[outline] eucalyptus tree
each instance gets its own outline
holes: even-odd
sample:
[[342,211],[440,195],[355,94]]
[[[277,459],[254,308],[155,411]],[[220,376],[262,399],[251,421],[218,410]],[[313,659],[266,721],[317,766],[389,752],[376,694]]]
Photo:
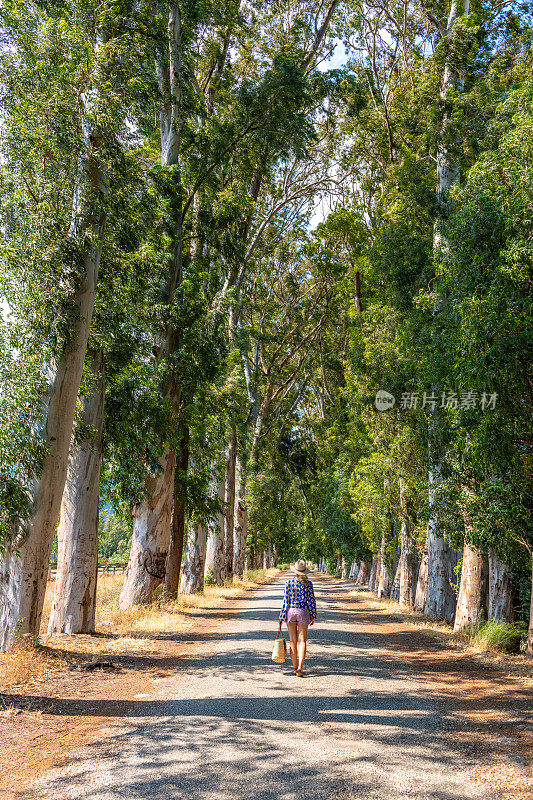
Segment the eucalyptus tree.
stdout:
[[[177,428],[180,411],[180,375],[175,363],[182,333],[172,321],[172,309],[175,297],[190,266],[204,250],[197,245],[205,241],[210,252],[201,223],[207,210],[209,217],[209,193],[214,185],[217,202],[230,197],[233,189],[232,163],[242,158],[255,158],[273,141],[275,159],[277,143],[297,128],[299,137],[306,130],[305,109],[308,93],[305,76],[323,43],[329,21],[337,3],[332,0],[317,28],[309,37],[309,26],[322,8],[310,9],[304,4],[291,10],[288,30],[269,6],[262,14],[229,2],[224,9],[205,7],[200,12],[174,2],[168,6],[168,31],[162,33],[157,54],[161,109],[161,161],[169,198],[169,275],[163,315],[161,355],[166,366],[160,390],[169,407],[170,431]],[[120,602],[122,606],[148,600],[155,585],[143,566],[147,559],[164,561],[168,547],[175,465],[175,443],[168,437],[159,456],[157,471],[147,473],[142,500],[136,510],[132,551]],[[230,480],[228,491],[228,545],[232,529],[230,518],[234,482]],[[233,568],[233,552],[224,555],[228,572]],[[259,56],[254,62],[249,56],[249,48]],[[231,279],[235,271],[232,266],[227,276]],[[192,254],[190,242],[194,239],[196,243]],[[220,262],[215,252],[215,269]]]
[[47,365],[45,370],[35,371],[39,401],[32,415],[30,438],[33,457],[28,465],[14,468],[22,474],[23,488],[14,489],[12,465],[7,468],[17,502],[14,515],[7,512],[6,524],[8,535],[0,568],[3,598],[0,614],[0,648],[8,648],[16,632],[38,635],[51,548],[65,483],[72,427],[93,311],[105,228],[109,188],[120,152],[119,135],[124,136],[124,100],[108,76],[112,66],[116,32],[108,24],[105,8],[68,4],[47,8],[12,4],[2,14],[3,55],[2,74],[4,114],[2,122],[4,207],[8,210],[4,223],[5,244],[2,255],[12,316],[29,332],[25,343],[19,342],[19,362],[31,349],[30,364],[41,358]]
[[[531,249],[527,243],[531,200],[527,190],[531,177],[528,167],[531,151],[532,86],[528,74],[532,56],[526,49],[509,77],[518,87],[497,105],[489,130],[486,150],[470,170],[464,185],[455,195],[455,213],[446,225],[451,244],[450,257],[442,264],[442,282],[449,300],[442,312],[442,330],[446,332],[445,360],[448,371],[458,385],[468,385],[474,394],[475,405],[449,410],[455,437],[445,464],[444,504],[452,518],[462,515],[469,520],[470,528],[466,543],[480,562],[477,553],[489,553],[492,576],[489,586],[488,609],[483,597],[483,580],[467,575],[473,591],[465,595],[465,611],[460,623],[467,624],[484,610],[491,618],[512,617],[514,604],[509,569],[517,576],[526,571],[532,548],[530,503],[531,485],[530,443],[531,439],[531,293],[529,287],[531,272]],[[521,618],[528,618],[528,612],[521,607]]]

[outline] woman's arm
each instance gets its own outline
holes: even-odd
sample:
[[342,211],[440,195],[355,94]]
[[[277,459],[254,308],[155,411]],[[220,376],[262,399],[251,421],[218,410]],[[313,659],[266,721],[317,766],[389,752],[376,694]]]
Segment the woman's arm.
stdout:
[[286,618],[289,605],[289,587],[288,582],[285,587],[283,604],[281,612],[279,616],[279,620],[280,624],[284,621],[286,621]]
[[317,617],[316,604],[313,587],[309,581],[308,588],[308,599],[307,603],[311,618],[312,621],[315,621]]

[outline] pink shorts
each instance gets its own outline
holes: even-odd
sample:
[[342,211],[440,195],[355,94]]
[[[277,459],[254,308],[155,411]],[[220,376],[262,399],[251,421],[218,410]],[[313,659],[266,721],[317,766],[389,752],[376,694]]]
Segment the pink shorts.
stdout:
[[287,615],[287,624],[295,624],[308,626],[311,622],[310,611],[306,608],[301,608],[298,607],[294,608],[289,608]]

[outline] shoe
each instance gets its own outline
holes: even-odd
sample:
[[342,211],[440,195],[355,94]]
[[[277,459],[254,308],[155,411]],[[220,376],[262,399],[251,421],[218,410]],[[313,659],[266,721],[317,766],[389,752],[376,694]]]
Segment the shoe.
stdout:
[[295,673],[298,677],[302,678],[303,676],[303,672],[301,668],[298,668]]

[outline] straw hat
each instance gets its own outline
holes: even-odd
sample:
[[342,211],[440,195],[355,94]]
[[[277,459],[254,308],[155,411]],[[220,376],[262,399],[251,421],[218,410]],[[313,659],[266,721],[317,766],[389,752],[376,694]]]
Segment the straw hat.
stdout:
[[310,571],[307,566],[305,560],[299,559],[301,560],[296,561],[292,568],[294,572],[298,575],[298,574],[307,575]]

